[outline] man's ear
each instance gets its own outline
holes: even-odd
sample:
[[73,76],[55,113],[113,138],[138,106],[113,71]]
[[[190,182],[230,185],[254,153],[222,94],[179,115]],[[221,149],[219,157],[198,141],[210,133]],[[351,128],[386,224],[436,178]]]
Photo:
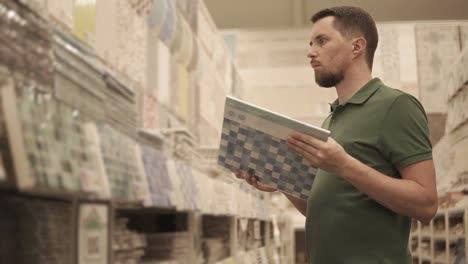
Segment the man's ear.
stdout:
[[358,55],[364,54],[367,45],[367,41],[363,37],[359,37],[354,40],[353,41],[353,51],[352,49],[353,54]]

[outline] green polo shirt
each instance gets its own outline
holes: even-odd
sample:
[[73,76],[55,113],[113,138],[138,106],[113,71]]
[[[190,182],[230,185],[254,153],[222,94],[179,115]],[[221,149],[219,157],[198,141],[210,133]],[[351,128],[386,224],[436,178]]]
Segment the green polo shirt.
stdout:
[[[399,215],[384,207],[339,176],[320,169],[314,181],[307,204],[306,228],[309,263],[316,264],[401,264],[412,263],[408,250],[408,241],[410,229],[410,217]],[[333,138],[354,158],[390,177],[401,178],[398,169],[420,161],[432,159],[432,148],[429,138],[429,131],[425,112],[419,101],[410,95],[386,86],[377,78],[371,80],[363,87],[345,104],[339,105],[336,100],[332,105],[332,112],[323,123],[323,127],[329,129]]]

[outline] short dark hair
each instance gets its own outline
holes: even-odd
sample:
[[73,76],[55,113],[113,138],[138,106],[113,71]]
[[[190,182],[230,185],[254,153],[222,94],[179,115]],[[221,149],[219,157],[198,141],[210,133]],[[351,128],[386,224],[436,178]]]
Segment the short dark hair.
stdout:
[[311,21],[314,23],[323,18],[330,16],[335,17],[334,26],[343,36],[356,36],[362,33],[367,42],[366,55],[368,66],[372,69],[374,55],[378,42],[378,31],[375,22],[369,13],[359,7],[345,6],[340,6],[338,7],[327,8],[317,12],[311,17]]

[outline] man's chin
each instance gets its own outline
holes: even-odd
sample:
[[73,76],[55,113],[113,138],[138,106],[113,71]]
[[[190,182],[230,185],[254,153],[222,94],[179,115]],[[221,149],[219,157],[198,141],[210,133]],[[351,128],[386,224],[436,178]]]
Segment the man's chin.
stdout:
[[331,88],[335,87],[335,84],[334,83],[330,83],[324,82],[320,80],[317,80],[316,78],[316,84],[321,88]]
[[320,88],[328,89],[329,88],[334,88],[335,86],[334,85],[328,86],[322,85],[318,83],[317,83]]

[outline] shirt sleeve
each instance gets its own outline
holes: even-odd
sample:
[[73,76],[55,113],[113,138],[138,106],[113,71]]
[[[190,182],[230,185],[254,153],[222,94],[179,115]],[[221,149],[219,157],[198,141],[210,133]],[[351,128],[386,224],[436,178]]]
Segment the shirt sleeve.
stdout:
[[402,168],[417,162],[432,159],[432,146],[430,140],[427,117],[423,107],[417,99],[410,95],[406,94],[402,94],[397,97],[388,111],[383,123],[378,146],[385,157],[389,161],[398,169]]

